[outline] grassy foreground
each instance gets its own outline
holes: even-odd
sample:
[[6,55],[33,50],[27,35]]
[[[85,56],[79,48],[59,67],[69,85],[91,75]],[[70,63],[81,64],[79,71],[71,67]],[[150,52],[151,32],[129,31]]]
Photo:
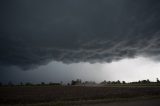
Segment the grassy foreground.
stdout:
[[102,103],[106,103],[118,101],[123,101],[145,99],[160,98],[160,87],[158,86],[113,86],[97,87],[93,87],[75,86],[17,86],[13,87],[0,87],[0,105],[3,106],[30,106],[61,106],[72,105],[89,104]]

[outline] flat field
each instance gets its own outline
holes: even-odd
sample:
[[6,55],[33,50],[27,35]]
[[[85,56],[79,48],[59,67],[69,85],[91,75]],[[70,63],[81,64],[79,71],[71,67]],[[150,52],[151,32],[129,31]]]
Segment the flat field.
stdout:
[[13,87],[0,87],[0,106],[27,106],[57,106],[76,105],[81,105],[106,104],[114,102],[128,101],[132,100],[133,101],[137,100],[152,99],[160,99],[160,87],[158,86],[116,86],[94,87],[74,86],[17,86]]

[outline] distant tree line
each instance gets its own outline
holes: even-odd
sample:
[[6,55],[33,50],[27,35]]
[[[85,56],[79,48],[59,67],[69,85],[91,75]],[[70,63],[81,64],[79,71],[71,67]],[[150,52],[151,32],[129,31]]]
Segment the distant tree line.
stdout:
[[[107,81],[105,80],[99,83],[97,83],[94,81],[84,81],[84,82],[80,79],[73,80],[69,83],[66,85],[68,86],[81,85],[79,86],[92,85],[120,85],[118,84],[125,85],[129,84],[132,85],[130,84],[135,85],[133,84],[144,85],[144,84],[147,85],[153,84],[156,85],[154,84],[160,85],[160,80],[157,78],[155,82],[150,81],[149,79],[145,80],[141,80],[133,82],[119,81],[121,80],[113,81]],[[10,81],[6,84],[2,84],[4,83],[0,82],[0,87],[5,86],[61,86],[63,85],[64,87],[65,83],[64,85],[62,81],[59,83],[54,83],[52,82],[48,83],[42,82],[38,84],[34,84],[30,82],[25,82],[27,83],[20,82],[19,84],[15,84]]]
[[92,84],[93,85],[97,83],[94,81],[84,81],[83,83],[81,79],[76,79],[78,80],[73,80],[71,81],[71,85],[83,85]]
[[36,84],[29,82],[25,82],[27,83],[20,82],[19,84],[15,84],[10,81],[6,84],[2,84],[4,83],[0,82],[0,87],[5,86],[61,86],[62,84],[62,82],[58,83],[54,83],[52,82],[48,83],[42,82],[38,84]]
[[133,82],[128,82],[128,83],[125,81],[119,81],[121,80],[114,81],[107,81],[105,80],[100,83],[101,84],[160,84],[160,81],[157,77],[156,82],[153,82],[148,79],[146,80],[141,80]]

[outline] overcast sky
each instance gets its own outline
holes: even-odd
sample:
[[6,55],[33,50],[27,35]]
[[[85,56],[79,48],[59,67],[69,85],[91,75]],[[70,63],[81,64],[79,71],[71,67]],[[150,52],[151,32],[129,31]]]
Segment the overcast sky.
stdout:
[[153,80],[160,75],[160,24],[160,0],[0,0],[0,15],[1,13],[0,22],[0,81],[3,82],[12,81],[16,82],[25,81],[35,82],[44,81],[49,82],[47,81],[57,82],[62,81],[66,82],[72,79],[80,78],[86,80],[92,80],[99,81],[104,79],[109,80],[117,80],[117,79],[129,81],[148,78]]

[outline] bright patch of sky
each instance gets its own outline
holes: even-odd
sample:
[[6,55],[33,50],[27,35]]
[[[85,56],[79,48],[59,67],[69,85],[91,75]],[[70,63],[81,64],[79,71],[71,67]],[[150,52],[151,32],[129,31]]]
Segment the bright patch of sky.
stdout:
[[3,72],[0,76],[0,81],[5,82],[11,81],[14,82],[19,83],[20,81],[25,82],[39,83],[42,82],[58,82],[62,81],[65,83],[69,82],[72,80],[78,79],[82,79],[82,81],[93,81],[100,82],[104,80],[109,81],[109,80],[114,81],[119,80],[132,81],[136,81],[140,80],[149,79],[152,81],[156,81],[156,78],[160,78],[160,62],[156,62],[144,57],[136,57],[138,58],[130,59],[125,59],[118,61],[110,63],[96,63],[92,64],[83,62],[81,63],[65,64],[61,62],[56,62],[54,61],[46,65],[42,66],[38,67],[40,68],[24,71],[23,71],[15,67],[11,68],[13,70],[7,70]]

